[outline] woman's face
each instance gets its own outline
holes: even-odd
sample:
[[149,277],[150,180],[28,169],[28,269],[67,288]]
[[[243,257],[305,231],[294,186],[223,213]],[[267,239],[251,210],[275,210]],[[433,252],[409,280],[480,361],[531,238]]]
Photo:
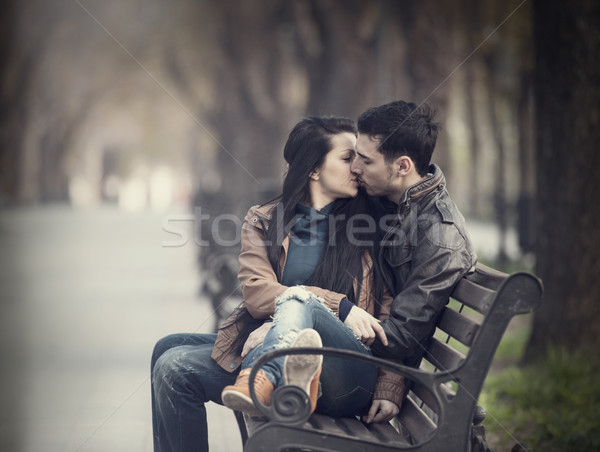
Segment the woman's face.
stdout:
[[344,132],[331,137],[332,148],[326,156],[323,164],[312,177],[313,186],[312,195],[314,204],[321,204],[322,207],[337,199],[342,198],[355,197],[358,192],[358,180],[350,171],[351,164],[355,153],[356,138],[352,133]]

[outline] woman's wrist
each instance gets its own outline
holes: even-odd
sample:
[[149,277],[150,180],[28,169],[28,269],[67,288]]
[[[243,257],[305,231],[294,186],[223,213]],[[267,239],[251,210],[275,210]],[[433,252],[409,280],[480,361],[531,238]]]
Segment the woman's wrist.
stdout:
[[344,323],[346,319],[351,310],[354,305],[351,301],[346,298],[344,298],[340,301],[339,308],[339,319]]

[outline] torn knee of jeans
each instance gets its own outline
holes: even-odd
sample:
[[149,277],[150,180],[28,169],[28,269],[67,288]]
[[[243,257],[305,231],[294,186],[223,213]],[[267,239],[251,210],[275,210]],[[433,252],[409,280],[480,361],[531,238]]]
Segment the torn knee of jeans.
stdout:
[[284,334],[278,336],[279,341],[274,347],[275,349],[288,348],[290,347],[297,337],[300,331],[298,328],[291,328]]
[[275,299],[276,305],[291,299],[294,299],[302,302],[307,303],[312,299],[323,301],[315,296],[312,292],[308,290],[303,286],[294,286],[287,289],[280,295]]

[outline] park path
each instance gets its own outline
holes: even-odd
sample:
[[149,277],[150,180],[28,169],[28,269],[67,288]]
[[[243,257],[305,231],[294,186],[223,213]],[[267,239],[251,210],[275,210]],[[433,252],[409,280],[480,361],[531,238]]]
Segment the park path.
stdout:
[[[143,452],[152,451],[149,370],[149,362],[153,345],[158,338],[173,332],[208,332],[214,322],[208,304],[197,296],[199,277],[195,261],[198,248],[192,241],[182,246],[164,246],[173,243],[173,236],[161,228],[168,214],[144,213],[124,213],[109,207],[86,210],[74,210],[65,206],[4,209],[0,211],[0,348],[2,360],[0,383],[0,450],[15,452],[112,451]],[[236,452],[242,449],[233,416],[227,409],[212,404],[209,409],[211,452]]]

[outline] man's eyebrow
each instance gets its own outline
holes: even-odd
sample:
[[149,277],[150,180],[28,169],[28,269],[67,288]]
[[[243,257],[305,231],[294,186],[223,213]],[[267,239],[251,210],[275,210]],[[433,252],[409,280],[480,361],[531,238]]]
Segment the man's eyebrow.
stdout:
[[371,159],[367,156],[357,151],[356,150],[356,154],[362,158],[362,159],[366,160],[370,160]]

